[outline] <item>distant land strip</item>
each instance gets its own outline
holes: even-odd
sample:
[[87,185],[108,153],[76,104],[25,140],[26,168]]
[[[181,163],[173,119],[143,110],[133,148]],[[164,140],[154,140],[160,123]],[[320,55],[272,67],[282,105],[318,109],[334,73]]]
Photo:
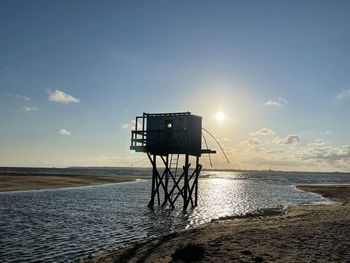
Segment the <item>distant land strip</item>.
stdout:
[[56,174],[29,174],[18,173],[20,174],[12,173],[6,174],[0,173],[0,192],[10,191],[29,190],[34,190],[56,188],[87,186],[103,184],[114,183],[129,182],[134,181],[138,179],[151,179],[147,176],[139,176],[133,175],[129,176],[123,175],[78,175]]

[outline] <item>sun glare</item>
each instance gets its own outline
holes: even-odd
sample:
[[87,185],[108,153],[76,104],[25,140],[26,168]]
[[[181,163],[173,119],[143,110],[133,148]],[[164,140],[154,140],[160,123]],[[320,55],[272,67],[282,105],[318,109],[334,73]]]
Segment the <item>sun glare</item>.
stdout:
[[215,117],[217,121],[221,121],[220,122],[224,120],[225,119],[225,115],[221,112],[218,112]]

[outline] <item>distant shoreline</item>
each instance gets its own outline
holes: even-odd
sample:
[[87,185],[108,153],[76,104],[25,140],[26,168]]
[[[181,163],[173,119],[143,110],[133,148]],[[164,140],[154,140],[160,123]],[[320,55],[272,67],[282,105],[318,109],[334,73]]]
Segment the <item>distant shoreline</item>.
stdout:
[[132,175],[131,176],[125,175],[93,175],[57,174],[47,174],[25,173],[27,174],[19,173],[5,173],[7,174],[0,173],[0,192],[14,191],[27,190],[33,190],[46,189],[57,188],[72,187],[87,186],[104,184],[113,183],[130,182],[134,181],[138,179],[149,179],[152,177]]
[[[133,170],[147,170],[152,171],[152,167],[137,167],[127,166],[123,167],[103,166],[82,166],[60,167],[24,167],[0,166],[0,173],[12,173],[12,171],[16,172],[21,170],[25,171],[28,169],[33,171],[38,170],[49,170],[56,171],[57,174],[60,174],[60,172],[64,172],[68,170],[78,170],[76,171],[83,170],[116,170],[120,169]],[[205,172],[217,171],[222,172],[240,172],[245,173],[243,172],[262,173],[297,173],[320,174],[340,174],[349,175],[350,171],[295,171],[291,170],[287,171],[279,170],[265,169],[267,170],[239,169],[234,169],[226,168],[228,169],[214,168],[216,169],[210,168],[203,168],[202,171]]]

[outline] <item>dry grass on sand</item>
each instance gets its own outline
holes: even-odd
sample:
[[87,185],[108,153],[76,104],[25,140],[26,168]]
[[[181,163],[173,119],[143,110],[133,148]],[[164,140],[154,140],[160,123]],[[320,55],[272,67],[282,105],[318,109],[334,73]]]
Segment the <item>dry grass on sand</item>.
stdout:
[[209,262],[343,262],[349,262],[350,256],[350,186],[299,186],[300,189],[317,193],[338,202],[332,205],[314,205],[291,207],[285,214],[273,217],[244,220],[240,219],[220,221],[203,225],[194,229],[177,233],[118,249],[99,253],[83,262],[188,262],[192,261]]

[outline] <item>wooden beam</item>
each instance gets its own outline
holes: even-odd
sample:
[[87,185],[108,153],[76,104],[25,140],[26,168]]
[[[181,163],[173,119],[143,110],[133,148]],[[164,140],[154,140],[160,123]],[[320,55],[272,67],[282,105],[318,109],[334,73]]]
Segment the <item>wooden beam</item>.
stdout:
[[205,149],[201,149],[201,154],[216,154],[216,151],[215,150]]

